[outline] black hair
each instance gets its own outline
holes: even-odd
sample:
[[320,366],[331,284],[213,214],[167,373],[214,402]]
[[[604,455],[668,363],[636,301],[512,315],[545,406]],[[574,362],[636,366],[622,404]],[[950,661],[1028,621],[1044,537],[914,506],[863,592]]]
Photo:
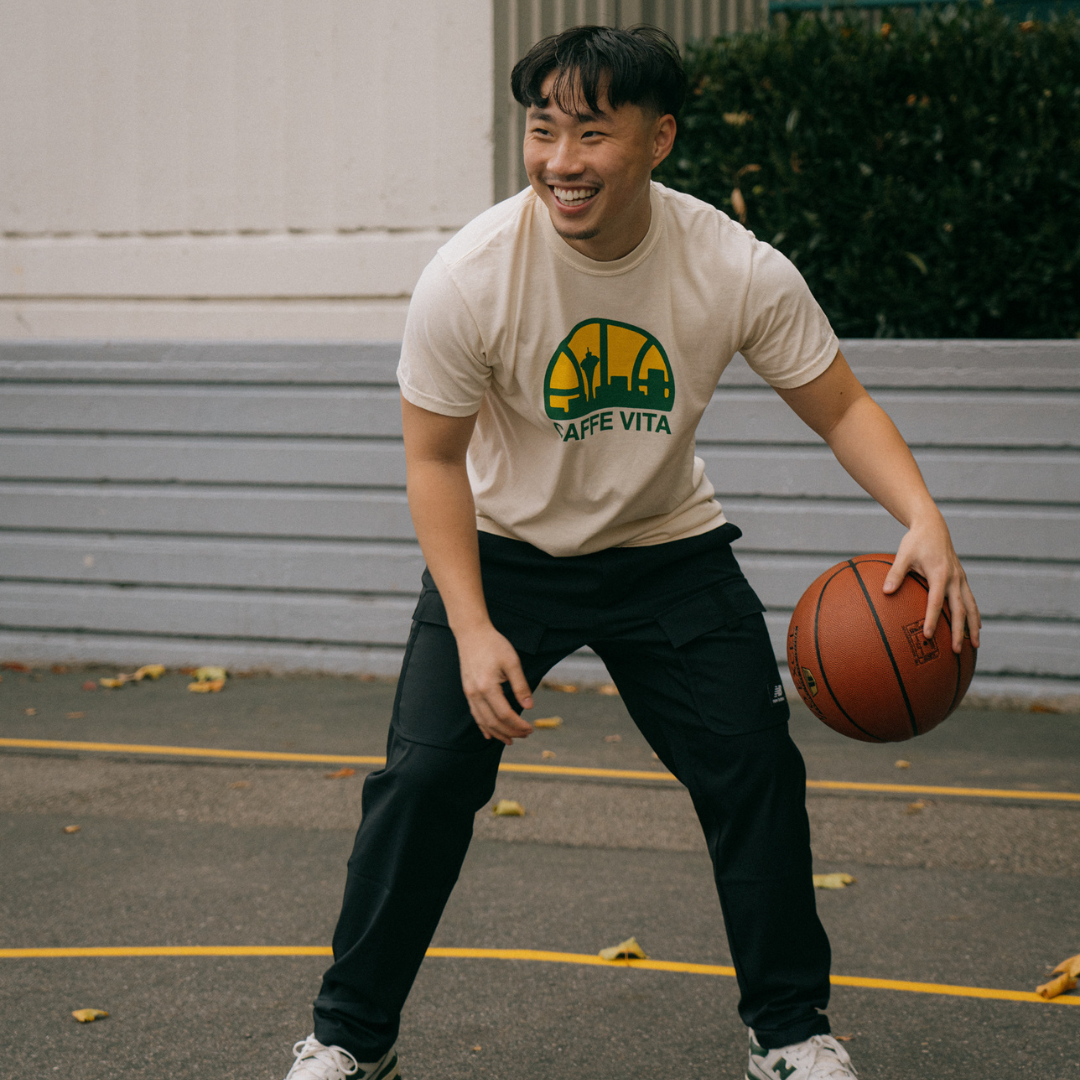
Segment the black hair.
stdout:
[[593,112],[599,112],[599,96],[605,89],[608,101],[614,109],[627,102],[660,115],[669,113],[677,117],[687,94],[687,80],[676,43],[658,27],[644,25],[626,29],[604,26],[587,25],[571,28],[540,41],[514,66],[511,76],[511,87],[515,99],[524,106],[546,107],[549,101],[540,93],[543,82],[552,71],[558,72],[549,96],[566,113],[577,112],[582,98]]

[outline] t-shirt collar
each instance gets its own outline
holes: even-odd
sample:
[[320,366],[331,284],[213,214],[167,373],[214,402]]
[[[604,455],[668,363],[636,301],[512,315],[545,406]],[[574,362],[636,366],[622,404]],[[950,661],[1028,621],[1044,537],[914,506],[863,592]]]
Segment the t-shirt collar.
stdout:
[[648,231],[640,243],[629,253],[619,259],[607,261],[598,261],[587,257],[570,246],[557,232],[551,222],[549,212],[541,200],[534,195],[534,212],[538,217],[541,230],[545,240],[556,256],[576,269],[585,273],[598,276],[613,276],[627,272],[637,267],[652,253],[663,231],[664,203],[658,196],[655,182],[650,185],[651,220]]

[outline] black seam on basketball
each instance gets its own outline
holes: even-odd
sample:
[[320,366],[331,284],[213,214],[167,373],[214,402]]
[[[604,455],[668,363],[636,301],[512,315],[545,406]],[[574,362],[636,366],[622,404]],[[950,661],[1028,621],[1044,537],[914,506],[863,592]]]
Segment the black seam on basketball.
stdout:
[[846,719],[859,731],[874,741],[887,741],[865,729],[851,718],[838,700],[829,683],[821,655],[818,634],[818,625],[820,608],[826,588],[835,578],[847,568],[846,564],[838,569],[823,585],[819,593],[814,615],[813,628],[815,647],[820,673],[825,686],[836,706]]
[[853,568],[857,580],[876,623],[882,641],[895,674],[909,717],[913,733],[916,736],[920,734],[916,719],[898,666],[870,594],[859,572],[858,566],[850,559],[848,564]]

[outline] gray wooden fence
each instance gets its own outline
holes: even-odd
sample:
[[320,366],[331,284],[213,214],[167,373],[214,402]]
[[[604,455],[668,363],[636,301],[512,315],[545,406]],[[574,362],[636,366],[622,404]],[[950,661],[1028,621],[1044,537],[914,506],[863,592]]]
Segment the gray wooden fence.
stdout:
[[[393,345],[10,343],[0,345],[0,656],[8,659],[229,664],[238,667],[392,673],[397,667],[422,566],[406,504]],[[949,521],[987,619],[977,684],[983,692],[1074,693],[1080,686],[1080,342],[851,342],[843,344],[852,365],[907,436]],[[902,529],[855,487],[821,444],[737,358],[699,428],[699,448],[730,517],[745,530],[738,556],[766,604],[779,656],[790,608],[807,584],[828,565],[852,553],[894,549]],[[563,671],[603,678],[598,660],[574,657]]]

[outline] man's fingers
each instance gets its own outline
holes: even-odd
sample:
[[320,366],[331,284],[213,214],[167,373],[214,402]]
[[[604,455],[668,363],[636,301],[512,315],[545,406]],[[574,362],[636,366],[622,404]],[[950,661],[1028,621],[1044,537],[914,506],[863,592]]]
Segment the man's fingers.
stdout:
[[532,693],[519,662],[515,659],[514,664],[510,666],[506,676],[516,700],[522,709],[529,709],[533,707]]
[[932,638],[937,627],[938,621],[945,596],[944,586],[938,582],[931,582],[929,590],[923,628],[923,634],[926,639]]
[[910,562],[903,552],[903,544],[897,554],[883,584],[883,590],[887,595],[895,592],[901,585],[910,567]]

